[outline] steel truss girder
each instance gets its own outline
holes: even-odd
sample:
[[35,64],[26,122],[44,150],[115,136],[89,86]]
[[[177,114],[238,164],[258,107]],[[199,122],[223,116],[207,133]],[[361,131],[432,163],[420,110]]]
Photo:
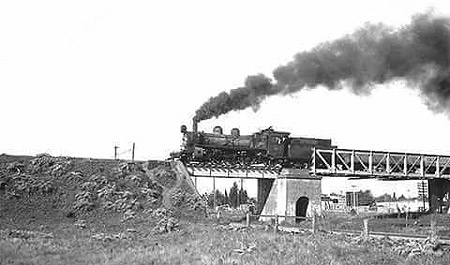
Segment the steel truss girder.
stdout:
[[230,178],[253,179],[274,179],[278,177],[279,173],[275,170],[264,169],[254,168],[234,168],[214,166],[185,165],[190,175],[194,177],[200,177],[223,178]]
[[313,148],[311,172],[316,175],[331,176],[370,177],[377,177],[391,179],[415,179],[438,178],[450,178],[450,156],[393,152],[366,150],[336,149],[327,149]]

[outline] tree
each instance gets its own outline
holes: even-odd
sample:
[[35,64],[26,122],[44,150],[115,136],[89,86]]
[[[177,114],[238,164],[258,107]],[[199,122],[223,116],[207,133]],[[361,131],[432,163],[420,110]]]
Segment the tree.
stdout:
[[229,202],[231,207],[236,208],[238,207],[238,201],[239,191],[238,186],[236,182],[234,182],[233,185],[230,190],[229,195]]
[[226,204],[230,205],[230,201],[229,197],[227,193],[227,192],[226,188],[224,193],[225,199],[225,204]]
[[219,191],[217,191],[217,205],[220,206],[226,204],[227,202],[225,195]]
[[375,200],[378,202],[384,202],[395,201],[397,200],[393,198],[391,194],[386,193],[380,196],[375,197]]
[[398,198],[399,201],[403,201],[407,199],[406,198],[402,193]]
[[358,205],[360,206],[364,206],[371,205],[374,201],[374,197],[369,189],[364,191],[359,191],[358,194]]
[[[226,204],[227,202],[225,195],[218,190],[216,190],[216,197],[215,195],[216,202],[216,206],[220,206]],[[210,208],[213,208],[214,206],[214,192],[211,192],[208,196],[207,203]]]
[[207,203],[208,207],[213,208],[214,206],[214,193],[212,192],[208,194],[207,197]]
[[248,196],[247,191],[241,188],[239,192],[239,203],[242,204],[247,204],[248,202]]

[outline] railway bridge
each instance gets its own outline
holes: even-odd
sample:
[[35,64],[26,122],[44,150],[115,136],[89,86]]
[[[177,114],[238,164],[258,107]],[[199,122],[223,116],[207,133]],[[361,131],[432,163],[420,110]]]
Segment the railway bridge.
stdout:
[[[196,179],[200,177],[213,178],[213,187],[215,191],[215,178],[256,179],[258,184],[257,207],[258,212],[262,215],[297,216],[310,216],[313,211],[320,212],[321,181],[322,177],[344,177],[356,179],[364,179],[373,178],[381,180],[428,180],[428,198],[435,196],[438,201],[443,199],[446,194],[450,192],[450,156],[382,151],[343,149],[324,149],[314,148],[312,152],[310,164],[301,169],[296,168],[270,169],[256,166],[246,167],[229,166],[194,163],[185,164],[186,172]],[[430,202],[431,210],[439,206],[435,202]]]

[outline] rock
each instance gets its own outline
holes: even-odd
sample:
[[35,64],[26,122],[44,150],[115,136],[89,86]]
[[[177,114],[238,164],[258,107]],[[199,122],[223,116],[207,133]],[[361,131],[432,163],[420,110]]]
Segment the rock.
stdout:
[[48,238],[52,239],[54,238],[54,237],[52,233],[47,233],[49,234],[45,234],[41,237],[45,238],[50,239]]
[[167,215],[167,210],[164,208],[159,208],[157,209],[152,212],[152,216],[155,217],[159,218],[166,217]]
[[147,209],[146,209],[142,212],[145,214],[152,214],[153,213],[153,209],[149,208]]
[[131,210],[127,210],[124,214],[123,219],[122,217],[122,221],[126,221],[132,219],[134,219],[136,216],[136,212],[135,212]]
[[426,254],[430,255],[441,256],[444,254],[444,250],[440,244],[426,244],[423,248],[423,252]]
[[103,240],[105,238],[105,234],[103,233],[99,233],[92,235],[91,238],[97,240]]
[[178,220],[174,218],[170,217],[164,217],[163,219],[159,220],[159,221],[153,230],[158,233],[167,233],[175,230],[179,227]]
[[114,241],[117,240],[124,239],[127,237],[124,237],[121,233],[117,234],[110,234],[102,233],[98,233],[91,236],[92,239],[101,241],[106,242]]
[[54,237],[52,233],[46,233],[34,231],[20,230],[9,230],[7,236],[10,238],[14,238],[27,239],[25,240],[32,238],[44,238],[51,239]]
[[421,250],[419,249],[414,249],[412,250],[411,250],[407,257],[409,259],[413,258],[417,256],[421,255]]
[[79,220],[78,220],[73,224],[76,226],[81,229],[87,228],[86,227],[86,221],[81,219]]

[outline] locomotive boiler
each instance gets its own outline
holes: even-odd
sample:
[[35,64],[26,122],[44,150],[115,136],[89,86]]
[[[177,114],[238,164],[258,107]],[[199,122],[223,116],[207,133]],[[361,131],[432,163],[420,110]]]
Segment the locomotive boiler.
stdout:
[[181,150],[172,156],[180,159],[186,163],[203,163],[237,167],[241,166],[245,167],[254,166],[262,167],[270,169],[280,169],[284,167],[301,168],[305,168],[309,164],[311,157],[313,148],[333,148],[330,139],[324,139],[297,137],[291,137],[289,132],[276,131],[271,127],[249,135],[241,135],[238,128],[233,128],[229,134],[224,134],[222,127],[218,126],[214,127],[212,133],[202,132],[198,132],[197,122],[194,119],[192,131],[188,131],[185,125],[181,125],[181,133],[183,134]]

